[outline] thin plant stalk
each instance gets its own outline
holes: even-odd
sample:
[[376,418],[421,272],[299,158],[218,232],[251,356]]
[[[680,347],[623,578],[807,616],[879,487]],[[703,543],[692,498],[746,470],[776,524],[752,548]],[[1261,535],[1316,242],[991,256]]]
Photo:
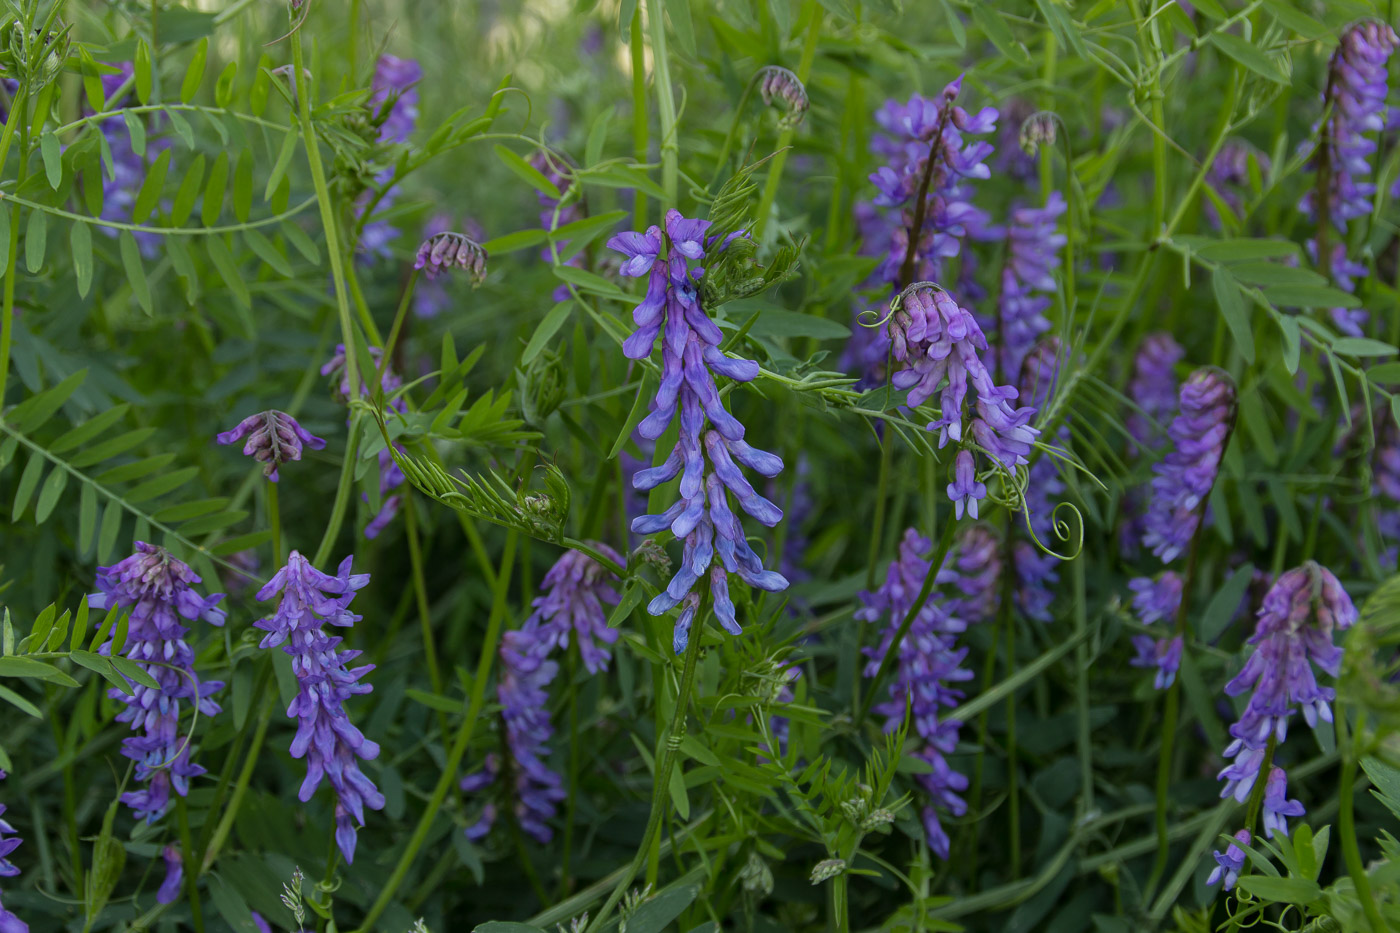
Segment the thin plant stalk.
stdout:
[[660,152],[662,168],[662,187],[666,194],[667,207],[677,206],[679,167],[679,152],[677,115],[671,79],[665,31],[664,0],[647,0],[648,25],[653,56],[653,71],[658,109],[660,136]]

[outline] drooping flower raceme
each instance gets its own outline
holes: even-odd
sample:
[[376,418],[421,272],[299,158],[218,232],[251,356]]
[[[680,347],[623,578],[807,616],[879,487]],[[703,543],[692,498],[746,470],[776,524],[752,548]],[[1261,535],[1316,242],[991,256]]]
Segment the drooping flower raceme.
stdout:
[[[949,293],[934,286],[920,284],[905,291],[899,299],[888,323],[894,359],[900,364],[891,381],[896,389],[908,389],[908,405],[918,407],[938,392],[942,417],[927,424],[927,431],[938,431],[940,449],[950,441],[972,444],[1010,472],[1026,463],[1038,430],[1029,424],[1036,410],[1030,407],[1012,408],[1019,391],[1011,385],[997,385],[983,357],[989,346],[972,313],[960,307]],[[968,458],[959,456],[955,465],[955,486],[949,488],[950,499],[977,500],[986,496],[985,487],[969,482]],[[974,413],[965,436],[964,417],[969,386],[976,394]]]
[[[201,620],[221,627],[226,613],[218,606],[223,594],[201,597],[193,588],[202,578],[164,549],[138,540],[132,555],[114,565],[97,569],[96,582],[100,592],[88,597],[90,607],[98,609],[130,609],[125,656],[138,664],[158,683],[156,689],[136,682],[130,694],[114,688],[107,694],[127,706],[115,719],[128,723],[136,734],[123,740],[123,755],[135,762],[135,779],[146,786],[123,794],[121,799],[141,818],[153,823],[169,808],[171,791],[186,797],[190,779],[206,771],[191,761],[191,750],[179,726],[182,700],[193,704],[203,716],[215,715],[221,709],[210,697],[224,685],[216,681],[200,682],[193,671],[194,652],[185,639],[189,631],[180,620]],[[100,651],[110,655],[110,641]]]
[[744,512],[770,528],[783,518],[781,509],[758,493],[740,470],[740,465],[771,478],[783,469],[781,458],[746,444],[744,426],[725,408],[714,380],[716,374],[745,383],[757,377],[758,363],[726,356],[719,348],[723,335],[702,306],[698,286],[706,251],[722,250],[726,244],[705,240],[709,221],[687,219],[674,209],[665,215],[666,232],[654,226],[645,233],[622,233],[609,240],[608,246],[626,256],[620,273],[634,277],[648,276],[647,294],[632,314],[638,329],[624,341],[624,354],[632,360],[650,356],[658,336],[661,340],[661,381],[649,413],[638,425],[637,434],[655,441],[679,415],[678,443],[661,465],[638,471],[633,478],[634,489],[649,490],[680,475],[679,500],[661,514],[641,516],[633,521],[631,530],[644,535],[669,529],[684,542],[681,564],[665,590],[649,603],[648,612],[658,616],[679,605],[683,608],[675,626],[673,644],[677,654],[684,650],[700,598],[694,587],[707,572],[715,617],[731,635],[740,631],[729,589],[728,574],[735,574],[752,587],[772,592],[784,590],[789,582],[778,572],[764,569],[729,502],[731,492]]
[[426,277],[432,280],[455,267],[468,272],[474,285],[479,284],[485,279],[488,255],[481,245],[466,234],[448,231],[431,235],[419,246],[413,268],[423,271]]
[[1150,503],[1144,519],[1143,545],[1168,564],[1186,550],[1199,525],[1205,502],[1215,482],[1235,418],[1236,392],[1233,381],[1222,370],[1206,367],[1195,371],[1182,385],[1179,395],[1179,412],[1167,432],[1174,448],[1154,469]]
[[[886,717],[886,731],[896,729],[904,718],[907,697],[913,719],[913,729],[924,744],[912,753],[933,769],[914,778],[930,798],[921,815],[929,846],[941,858],[948,858],[950,841],[939,819],[940,808],[956,817],[966,813],[966,802],[958,795],[968,787],[967,778],[951,768],[944,757],[954,751],[961,722],[940,717],[941,709],[955,707],[964,694],[953,685],[971,679],[973,673],[961,666],[968,650],[956,645],[956,634],[966,629],[967,621],[951,611],[961,603],[979,607],[986,605],[980,593],[972,586],[958,600],[946,601],[933,592],[915,615],[898,650],[887,700],[871,709]],[[893,637],[912,609],[929,573],[937,573],[936,584],[961,582],[959,572],[946,566],[935,571],[926,555],[933,545],[913,529],[907,529],[881,586],[874,592],[862,592],[856,618],[870,623],[888,618],[878,645],[864,649],[868,659],[864,676],[873,677],[893,645]],[[973,541],[969,561],[976,562],[981,554],[980,541]],[[986,579],[980,573],[972,579]]]
[[275,410],[269,410],[247,417],[231,430],[216,435],[217,442],[223,446],[247,439],[242,452],[263,464],[264,475],[272,482],[278,481],[278,469],[282,463],[301,460],[303,445],[317,451],[325,447],[325,440],[310,434],[290,415]]
[[[0,802],[0,878],[16,877],[20,872],[19,868],[9,861],[8,856],[16,850],[23,840],[13,834],[17,831],[3,818],[7,807]],[[0,933],[28,933],[28,925],[17,916],[5,909],[4,905],[0,901]],[[7,775],[5,771],[0,770],[0,780],[4,780]]]
[[[1313,666],[1335,677],[1338,673],[1343,650],[1333,642],[1334,631],[1348,628],[1359,618],[1356,608],[1334,574],[1315,562],[1309,561],[1282,574],[1265,595],[1254,634],[1248,642],[1255,647],[1241,671],[1226,685],[1225,692],[1232,697],[1252,691],[1241,717],[1229,730],[1233,740],[1223,754],[1233,760],[1218,776],[1225,784],[1220,797],[1234,796],[1239,802],[1247,801],[1265,763],[1271,738],[1276,746],[1286,741],[1289,718],[1300,710],[1309,726],[1332,721],[1331,701],[1336,691],[1318,684]],[[1286,777],[1280,768],[1277,775],[1270,771],[1265,797],[1265,828],[1270,836],[1275,829],[1287,832],[1283,817],[1302,815],[1301,805],[1286,798]]]
[[348,610],[356,592],[369,582],[369,574],[351,574],[352,557],[345,558],[334,577],[317,570],[294,549],[285,564],[257,594],[259,602],[281,597],[274,614],[255,623],[255,627],[267,632],[259,644],[264,650],[280,645],[291,658],[299,689],[286,714],[297,721],[297,730],[290,747],[291,756],[306,759],[307,773],[297,796],[307,803],[323,780],[328,780],[337,798],[334,813],[336,842],[347,863],[353,862],[358,828],[364,826],[364,809],[382,809],[385,800],[372,781],[361,772],[358,761],[376,758],[380,748],[353,725],[343,705],[350,697],[371,692],[372,686],[360,680],[374,665],[348,666],[361,652],[337,648],[343,639],[325,634],[324,625],[348,628],[361,618]]
[[[569,647],[571,637],[576,639],[582,661],[591,675],[607,669],[610,658],[610,647],[619,638],[618,631],[608,627],[605,605],[616,605],[619,597],[613,586],[614,574],[585,553],[570,549],[565,552],[547,573],[540,586],[546,593],[534,599],[531,620],[537,624],[539,636],[549,649]],[[590,541],[590,546],[620,566],[627,562],[606,544]]]
[[795,126],[801,123],[809,107],[809,101],[806,89],[797,75],[788,69],[780,66],[770,65],[761,69],[756,76],[762,100],[765,106],[772,106],[775,101],[782,101],[787,110],[780,122],[785,126]]
[[1043,208],[1018,207],[1012,210],[1010,221],[1006,228],[1007,253],[1002,272],[998,316],[999,357],[1002,377],[1008,380],[1018,379],[1026,354],[1040,336],[1049,330],[1051,325],[1044,313],[1050,306],[1055,287],[1053,271],[1059,261],[1059,252],[1066,242],[1066,236],[1057,230],[1058,220],[1066,211],[1066,202],[1058,191],[1052,191]]
[[[1383,130],[1387,79],[1387,63],[1399,40],[1393,28],[1377,20],[1368,20],[1348,28],[1330,60],[1323,104],[1331,108],[1325,124],[1317,128],[1322,141],[1312,156],[1311,164],[1319,174],[1319,183],[1304,195],[1299,205],[1309,218],[1317,220],[1321,217],[1343,232],[1349,221],[1371,213],[1376,185],[1365,180],[1372,172],[1371,160],[1378,144],[1366,134]],[[1320,193],[1324,203],[1317,204]]]
[[[1133,609],[1144,626],[1164,622],[1169,626],[1174,625],[1181,605],[1183,590],[1183,580],[1175,571],[1166,571],[1155,581],[1146,577],[1135,578],[1128,583],[1134,594]],[[1158,638],[1145,634],[1132,635],[1132,643],[1138,655],[1130,661],[1131,666],[1156,669],[1154,685],[1157,690],[1164,690],[1171,686],[1179,670],[1183,649],[1183,641],[1180,635],[1171,634]]]
[[[972,181],[991,177],[984,161],[994,149],[987,141],[964,142],[964,134],[979,135],[995,131],[998,111],[985,107],[974,116],[955,104],[961,89],[961,77],[945,87],[936,100],[913,94],[905,104],[889,99],[874,117],[884,132],[872,135],[870,149],[886,163],[869,178],[878,190],[873,204],[858,203],[855,207],[863,255],[884,257],[865,287],[884,292],[880,308],[901,289],[917,281],[941,280],[946,259],[959,255],[963,238],[981,239],[987,237],[988,214],[971,204]],[[882,381],[889,348],[889,336],[885,329],[863,326],[861,315],[871,309],[858,301],[847,361],[860,366],[863,384],[872,385]],[[926,191],[920,204],[919,191]]]
[[[504,634],[500,647],[501,673],[496,692],[501,705],[506,749],[502,754],[487,755],[484,768],[463,778],[459,785],[464,792],[481,792],[505,773],[512,777],[504,792],[513,797],[513,811],[521,829],[543,845],[554,837],[549,821],[555,816],[558,803],[567,797],[561,776],[546,765],[553,728],[547,704],[547,688],[558,672],[558,663],[548,659],[552,638],[541,630],[541,620],[533,615],[521,629]],[[495,805],[488,802],[477,822],[465,831],[469,839],[478,840],[491,830],[497,814]]]
[[[1157,446],[1151,442],[1156,435],[1155,425],[1164,423],[1169,415],[1177,410],[1177,387],[1173,369],[1186,352],[1169,333],[1158,332],[1147,335],[1135,355],[1133,373],[1128,390],[1129,396],[1137,407],[1126,419],[1126,426],[1131,437],[1142,447],[1152,448]],[[1130,449],[1130,454],[1135,454],[1137,449]]]

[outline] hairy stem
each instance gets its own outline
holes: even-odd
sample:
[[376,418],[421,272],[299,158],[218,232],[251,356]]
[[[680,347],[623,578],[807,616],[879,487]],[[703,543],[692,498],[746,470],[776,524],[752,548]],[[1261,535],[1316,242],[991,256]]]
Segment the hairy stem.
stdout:
[[660,152],[662,167],[662,187],[666,194],[668,208],[677,206],[679,168],[678,164],[679,150],[677,132],[677,115],[671,80],[665,28],[664,0],[647,0],[648,22],[653,59],[653,70],[658,109],[660,137]]

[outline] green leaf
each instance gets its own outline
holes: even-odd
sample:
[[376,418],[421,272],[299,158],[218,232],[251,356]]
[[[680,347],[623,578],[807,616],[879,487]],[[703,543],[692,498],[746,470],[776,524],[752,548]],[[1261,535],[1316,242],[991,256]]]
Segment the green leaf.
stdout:
[[1222,634],[1239,608],[1253,576],[1254,568],[1252,564],[1246,563],[1235,571],[1211,600],[1204,611],[1197,626],[1197,636],[1202,642],[1213,643]]
[[548,233],[542,229],[527,229],[509,233],[488,241],[482,245],[484,250],[491,256],[502,255],[539,245],[547,241]]
[[39,272],[43,265],[47,242],[47,214],[41,210],[33,209],[30,213],[26,228],[25,243],[25,250],[26,268],[31,274]]
[[215,235],[204,238],[207,251],[220,276],[232,293],[239,306],[245,309],[251,308],[251,299],[247,285],[227,244],[222,236]]
[[40,138],[40,144],[41,156],[49,183],[54,190],[59,189],[62,179],[62,158],[61,145],[56,135],[51,131],[46,130]]
[[1268,80],[1280,84],[1288,84],[1290,79],[1279,66],[1275,59],[1244,39],[1226,32],[1215,31],[1210,33],[1209,40],[1218,50],[1247,69]]
[[1232,262],[1236,261],[1294,257],[1298,256],[1298,247],[1290,241],[1275,239],[1258,239],[1243,238],[1227,240],[1212,241],[1195,249],[1196,254],[1202,258],[1211,261]]
[[154,432],[155,428],[137,428],[83,449],[70,459],[70,464],[77,469],[93,465],[127,451],[148,439]]
[[1276,878],[1259,875],[1240,877],[1237,883],[1245,891],[1267,901],[1305,905],[1318,900],[1322,895],[1322,888],[1314,881],[1298,877]]
[[1299,326],[1295,319],[1287,315],[1276,315],[1275,319],[1280,329],[1284,347],[1284,365],[1290,375],[1296,375],[1300,361],[1301,341]]
[[206,162],[204,154],[200,153],[195,157],[181,182],[171,209],[171,224],[178,227],[184,226],[192,214],[204,177]]
[[555,184],[516,153],[501,144],[496,144],[494,150],[497,156],[505,165],[509,169],[533,187],[552,198],[557,199],[561,197],[561,193]]
[[100,675],[124,694],[132,695],[132,684],[116,673],[109,659],[86,650],[75,650],[70,652],[70,658],[76,663]]
[[697,53],[695,33],[689,0],[665,0],[666,11],[681,48],[685,53],[693,58]]
[[159,475],[123,493],[123,499],[129,503],[134,504],[153,499],[170,492],[194,478],[199,472],[199,467],[191,466]]
[[175,454],[167,452],[116,466],[106,470],[93,477],[94,481],[102,486],[139,480],[169,465],[175,458]]
[[28,432],[41,426],[60,408],[85,381],[88,370],[84,369],[71,374],[56,385],[27,399],[5,414],[4,419],[10,426],[21,432]]
[[79,687],[78,682],[52,665],[28,657],[0,657],[0,677],[9,677],[25,679],[36,679],[66,687]]
[[1004,56],[1020,64],[1030,63],[1024,49],[1015,39],[1009,27],[998,11],[990,3],[974,3],[971,8],[972,18],[987,37]]
[[609,460],[616,458],[631,436],[634,429],[647,414],[649,404],[659,385],[659,380],[656,374],[647,370],[644,375],[634,404],[608,455]]
[[271,529],[246,534],[229,539],[211,548],[210,551],[213,555],[222,557],[244,550],[257,547],[271,540]]
[[462,702],[422,690],[410,688],[404,691],[405,696],[414,701],[435,710],[455,714],[460,713],[462,709]]
[[155,208],[163,190],[171,159],[171,149],[164,149],[149,170],[138,192],[133,209],[132,222],[136,224],[144,224]]
[[1342,337],[1335,341],[1332,348],[1335,353],[1357,357],[1393,356],[1400,352],[1397,348],[1392,345],[1379,340],[1357,337]]
[[488,921],[474,927],[472,933],[546,933],[539,928],[522,923],[499,921]]
[[215,96],[216,104],[222,108],[227,108],[233,100],[234,86],[237,75],[237,60],[227,63],[221,72],[216,83]]
[[228,154],[225,150],[219,152],[211,169],[207,186],[205,187],[201,213],[202,224],[206,227],[215,226],[221,213],[229,171],[229,161]]
[[159,689],[160,685],[151,674],[147,672],[137,663],[119,655],[113,655],[109,660],[115,669],[130,681],[146,686],[152,689]]
[[91,287],[94,267],[90,226],[83,222],[74,222],[70,228],[70,250],[79,297],[85,298]]
[[151,50],[144,38],[138,38],[136,48],[134,73],[136,94],[141,104],[145,105],[150,104],[153,86],[153,75]]
[[43,719],[42,714],[38,708],[28,700],[7,687],[0,685],[0,698],[12,704],[25,713],[37,719]]
[[285,134],[278,156],[270,174],[265,189],[264,200],[268,201],[286,174],[296,150],[296,146],[299,136],[299,131],[294,127]]
[[592,292],[611,299],[626,302],[633,302],[632,298],[611,281],[601,276],[577,268],[562,266],[552,266],[551,270],[556,277],[583,290]]
[[48,519],[62,494],[68,481],[69,473],[61,468],[55,468],[49,475],[40,491],[35,510],[35,523],[41,525]]
[[288,278],[293,276],[293,270],[287,259],[262,233],[255,229],[250,228],[242,231],[242,236],[252,251],[256,255],[279,274]]
[[123,511],[121,504],[115,500],[111,500],[105,509],[98,534],[97,553],[98,563],[103,564],[109,563],[121,526]]
[[191,102],[197,94],[203,79],[206,67],[209,41],[207,36],[200,39],[182,82],[180,93],[181,102],[187,104]]
[[1234,339],[1246,363],[1253,363],[1255,356],[1255,345],[1249,318],[1249,312],[1240,293],[1238,283],[1224,267],[1217,267],[1212,274],[1212,285],[1217,304]]
[[749,330],[750,335],[774,337],[810,337],[818,339],[845,339],[850,337],[850,329],[844,324],[813,315],[773,308],[765,308],[759,311],[758,318]]
[[235,933],[258,933],[259,928],[253,918],[251,908],[245,898],[238,894],[218,873],[210,873],[208,885],[210,897],[216,910],[231,930]]
[[1360,307],[1362,302],[1353,295],[1335,288],[1324,286],[1286,285],[1265,287],[1264,294],[1276,307],[1312,307],[1331,308],[1335,307],[1352,308]]
[[585,166],[591,167],[600,161],[605,145],[608,131],[617,107],[613,105],[608,107],[596,116],[591,124],[586,143],[584,162]]
[[44,467],[47,462],[44,457],[36,453],[31,456],[21,476],[16,488],[12,509],[12,522],[16,522],[26,509],[33,494],[43,474]]
[[567,319],[575,301],[571,297],[557,303],[546,315],[532,336],[521,357],[521,365],[528,365],[544,350],[546,345],[554,336]]
[[95,488],[90,484],[84,483],[81,488],[80,497],[79,528],[77,544],[79,553],[85,555],[92,541],[92,537],[96,527],[97,513],[97,494]]
[[1263,5],[1284,27],[1312,41],[1320,41],[1330,45],[1335,43],[1335,37],[1332,31],[1322,23],[1297,9],[1289,0],[1263,0]]
[[296,223],[289,221],[285,221],[279,226],[287,240],[306,260],[314,265],[319,265],[320,259],[319,249],[315,242]]
[[940,0],[950,32],[956,45],[961,49],[966,48],[966,32],[960,18],[948,0]]
[[662,933],[694,902],[700,891],[699,885],[689,885],[662,891],[640,905],[628,919],[627,933]]
[[1230,272],[1241,282],[1263,286],[1278,285],[1327,285],[1326,279],[1311,270],[1263,261],[1250,261],[1231,265]]
[[[128,111],[122,111],[123,118],[129,134],[133,152],[139,157],[144,158],[146,153],[146,132],[145,127],[138,115]],[[111,171],[110,158],[110,150],[106,149],[104,139],[104,154],[108,157],[109,165],[109,172]]]
[[84,597],[79,599],[79,607],[74,619],[70,643],[70,650],[79,649],[86,634],[87,624],[90,611],[90,605],[88,599]]
[[240,223],[246,223],[251,213],[253,176],[253,159],[250,149],[243,149],[239,154],[234,170],[233,201],[234,215]]
[[153,306],[148,282],[141,259],[138,245],[132,233],[124,230],[119,234],[119,247],[124,269],[134,296],[141,308],[149,314],[153,313]]

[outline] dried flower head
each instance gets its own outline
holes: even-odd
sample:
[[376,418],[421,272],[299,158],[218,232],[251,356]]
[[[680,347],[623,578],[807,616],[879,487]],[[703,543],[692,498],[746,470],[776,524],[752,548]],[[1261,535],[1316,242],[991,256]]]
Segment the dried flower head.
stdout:
[[414,268],[422,270],[430,280],[455,267],[469,272],[474,285],[479,285],[485,278],[487,267],[487,253],[480,244],[465,234],[450,231],[431,236],[421,244],[417,252]]
[[1057,138],[1057,116],[1049,111],[1041,111],[1028,116],[1020,125],[1018,142],[1022,150],[1028,155],[1034,155],[1042,145],[1054,145]]
[[246,439],[243,453],[262,463],[264,475],[272,482],[277,482],[279,466],[285,462],[301,460],[303,445],[317,451],[326,446],[326,441],[309,433],[290,415],[276,410],[269,410],[245,418],[232,430],[218,434],[216,438],[219,444],[228,445]]

